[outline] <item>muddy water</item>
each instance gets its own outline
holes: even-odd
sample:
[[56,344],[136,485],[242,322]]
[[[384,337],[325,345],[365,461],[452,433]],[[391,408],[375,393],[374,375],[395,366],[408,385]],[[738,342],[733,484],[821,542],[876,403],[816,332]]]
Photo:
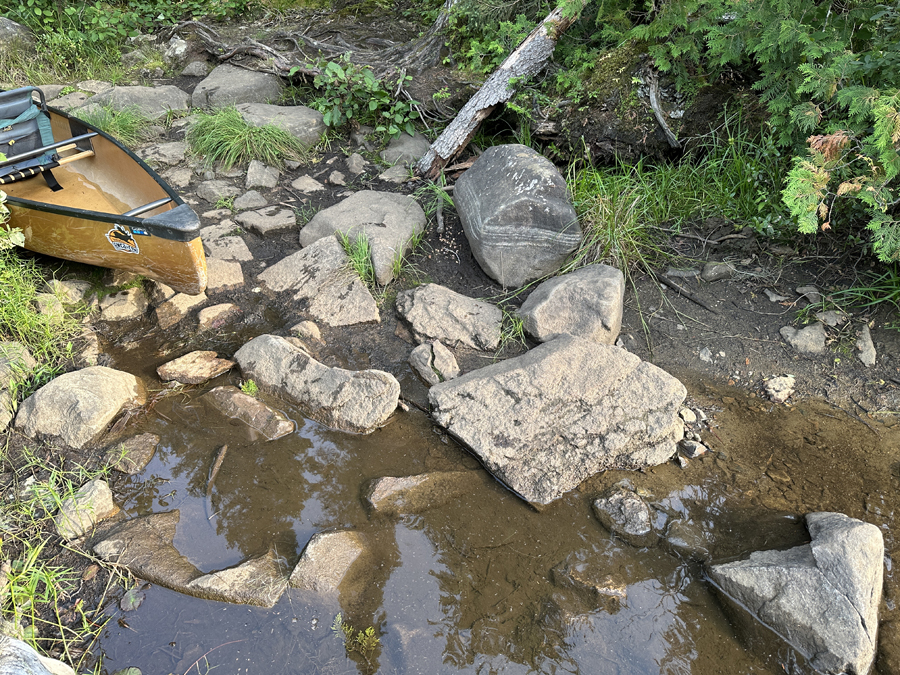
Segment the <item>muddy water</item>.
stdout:
[[[313,533],[331,528],[354,528],[366,534],[374,552],[338,600],[324,601],[290,590],[272,611],[199,600],[154,587],[140,610],[115,617],[101,640],[107,672],[137,664],[145,675],[218,672],[274,675],[281,673],[767,673],[804,672],[790,651],[774,639],[756,635],[749,644],[729,622],[695,559],[668,548],[636,549],[607,533],[591,513],[591,501],[602,488],[626,478],[659,509],[658,526],[680,519],[693,528],[714,561],[733,558],[757,549],[789,547],[807,541],[801,515],[813,510],[834,510],[878,524],[884,533],[887,552],[892,551],[900,459],[900,429],[817,403],[786,409],[686,380],[694,401],[715,419],[705,437],[714,452],[682,468],[673,463],[641,473],[610,473],[595,478],[538,514],[490,478],[471,457],[433,427],[421,412],[399,413],[390,425],[366,437],[333,432],[285,410],[298,423],[296,434],[269,443],[205,407],[198,393],[162,400],[142,426],[163,438],[155,459],[128,489],[124,507],[131,516],[178,508],[182,514],[175,545],[202,570],[209,571],[231,566],[273,548],[293,564]],[[372,477],[462,469],[473,471],[473,491],[451,504],[411,517],[389,519],[367,514],[359,494]],[[374,626],[382,646],[367,659],[348,654],[329,628],[338,610],[355,627]],[[560,584],[553,569],[572,565],[606,589],[598,596],[589,596]],[[205,487],[216,449],[227,442],[229,449],[210,496]],[[883,615],[892,614],[895,584],[888,554]]]

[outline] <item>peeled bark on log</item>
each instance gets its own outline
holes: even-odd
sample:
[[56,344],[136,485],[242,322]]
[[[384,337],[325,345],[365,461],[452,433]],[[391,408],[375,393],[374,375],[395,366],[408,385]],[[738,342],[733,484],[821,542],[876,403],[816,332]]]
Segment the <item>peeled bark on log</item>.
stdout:
[[557,40],[577,19],[588,0],[579,0],[576,12],[570,16],[564,16],[562,3],[543,20],[489,78],[461,110],[417,164],[416,171],[427,179],[435,179],[444,167],[465,148],[481,124],[493,111],[497,104],[510,100],[515,93],[512,80],[536,75],[543,69],[555,50]]

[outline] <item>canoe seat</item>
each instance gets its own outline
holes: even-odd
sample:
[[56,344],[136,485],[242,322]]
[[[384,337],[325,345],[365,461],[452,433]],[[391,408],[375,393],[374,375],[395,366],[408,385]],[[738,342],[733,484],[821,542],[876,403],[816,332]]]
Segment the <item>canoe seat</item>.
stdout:
[[[51,190],[56,191],[62,189],[49,170],[72,160],[93,155],[93,150],[84,148],[84,141],[98,134],[93,132],[59,142],[54,142],[47,106],[43,92],[37,88],[31,86],[0,92],[0,152],[6,156],[6,160],[0,162],[0,185],[42,174]],[[76,148],[82,152],[61,159],[59,152]],[[38,95],[39,101],[35,103],[34,94]]]

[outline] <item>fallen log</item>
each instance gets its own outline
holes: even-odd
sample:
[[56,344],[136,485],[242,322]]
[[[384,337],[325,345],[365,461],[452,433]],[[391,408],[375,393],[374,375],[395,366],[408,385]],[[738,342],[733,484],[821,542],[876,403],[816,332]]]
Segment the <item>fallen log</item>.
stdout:
[[481,123],[488,117],[497,105],[510,100],[515,93],[514,83],[516,79],[530,77],[540,72],[554,52],[557,40],[577,19],[588,0],[577,0],[574,4],[569,1],[561,2],[525,39],[489,78],[460,111],[417,164],[416,169],[419,174],[428,179],[434,180],[446,165],[464,149],[476,132]]

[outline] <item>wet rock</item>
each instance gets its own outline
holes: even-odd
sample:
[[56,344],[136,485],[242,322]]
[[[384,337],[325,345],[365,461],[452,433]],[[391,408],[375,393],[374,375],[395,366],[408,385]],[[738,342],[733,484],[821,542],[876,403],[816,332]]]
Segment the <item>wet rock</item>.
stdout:
[[172,112],[177,113],[188,113],[191,106],[190,101],[190,96],[178,87],[171,85],[149,87],[141,86],[116,86],[106,91],[97,94],[89,100],[92,105],[108,107],[118,111],[131,109],[147,120],[156,121],[164,118]]
[[700,275],[701,279],[708,282],[712,282],[731,278],[735,272],[734,266],[728,263],[710,262],[704,265]]
[[468,471],[453,471],[451,472],[434,472],[411,476],[395,477],[383,477],[371,481],[363,488],[363,499],[368,508],[383,515],[390,516],[421,513],[433,508],[442,506],[470,492],[480,484],[481,478],[480,472]]
[[505,287],[519,287],[528,282],[556,272],[568,256],[580,244],[581,230],[575,211],[570,202],[566,182],[552,163],[533,149],[518,144],[489,147],[457,182],[454,194],[455,205],[474,256],[486,274]]
[[296,216],[293,210],[277,206],[271,206],[255,211],[250,211],[239,214],[236,218],[237,222],[246,228],[253,231],[264,237],[276,233],[295,228],[296,224]]
[[309,194],[320,191],[327,189],[323,184],[309,176],[302,176],[291,182],[291,187],[300,192],[305,194]]
[[687,394],[683,384],[668,374],[625,350],[566,335],[541,345],[521,356],[494,364],[432,387],[428,393],[434,419],[470,448],[493,474],[530,502],[547,505],[591,476],[606,469],[635,469],[664,463],[675,453],[675,443],[683,437],[683,422],[676,416]]
[[216,179],[205,181],[199,184],[196,191],[198,197],[212,204],[216,204],[220,200],[240,196],[240,190],[229,182],[224,180]]
[[597,517],[606,529],[622,538],[633,546],[640,548],[654,546],[658,540],[658,534],[652,529],[650,509],[643,499],[633,491],[620,486],[615,486],[593,502],[593,508]]
[[159,281],[152,281],[149,285],[149,297],[150,303],[154,306],[158,306],[174,297],[178,293],[173,288]]
[[439,341],[434,341],[427,343],[423,343],[412,350],[408,361],[415,371],[429,386],[458,377],[460,373],[459,367],[453,354]]
[[818,355],[824,353],[826,349],[826,340],[827,336],[824,327],[819,323],[815,323],[800,330],[787,326],[781,328],[780,333],[787,343],[800,354],[809,356]]
[[157,368],[157,373],[162,381],[175,381],[185,384],[202,384],[228,371],[235,365],[233,361],[219,358],[215,351],[194,351],[166,363]]
[[161,438],[153,433],[144,433],[127,439],[108,447],[104,454],[103,463],[115,470],[130,475],[134,475],[143,471],[152,459]]
[[410,325],[415,339],[419,342],[437,340],[452,345],[459,345],[482,350],[495,350],[499,345],[502,320],[502,311],[494,305],[464,296],[438,284],[428,284],[399,293],[396,302],[397,311]]
[[364,173],[368,164],[368,163],[359,153],[354,153],[349,156],[345,162],[349,173],[354,176]]
[[108,295],[100,301],[101,320],[113,322],[118,321],[136,320],[142,318],[147,310],[149,304],[142,288],[136,287]]
[[868,325],[863,324],[860,330],[859,336],[855,344],[857,351],[857,358],[867,367],[875,366],[876,360],[876,351]]
[[271,189],[277,186],[281,173],[279,169],[275,167],[269,166],[257,160],[251,160],[248,168],[245,186],[248,189],[259,187],[267,188]]
[[808,513],[806,520],[812,542],[786,551],[765,551],[752,553],[748,560],[709,566],[710,578],[722,592],[779,635],[804,656],[817,671],[828,673],[868,673],[875,658],[878,611],[882,593],[884,545],[879,527],[837,513]]
[[709,558],[708,544],[701,529],[692,522],[683,520],[676,520],[670,522],[666,530],[664,544],[667,550],[677,556],[689,559],[703,561]]
[[300,338],[318,342],[322,342],[321,332],[316,324],[311,321],[303,321],[290,328],[290,332]]
[[245,377],[254,379],[260,387],[298,404],[313,419],[333,428],[367,434],[384,423],[396,408],[399,399],[400,385],[392,375],[378,370],[352,371],[325,366],[283,338],[271,335],[262,335],[250,341],[239,349],[234,358],[238,362]]
[[593,264],[541,283],[524,302],[518,313],[523,319],[526,332],[537,341],[545,342],[561,334],[575,335],[604,344],[614,344],[621,328],[624,296],[624,277],[621,271],[603,264]]
[[29,350],[20,342],[0,342],[0,430],[5,430],[13,418],[16,408],[16,392],[19,385],[29,379],[38,363],[32,356]]
[[696,440],[686,439],[682,439],[678,445],[679,451],[686,459],[695,459],[708,453],[708,448],[702,443]]
[[379,154],[380,158],[386,163],[392,165],[412,165],[428,152],[431,145],[427,138],[417,132],[412,136],[404,132],[390,141],[386,149]]
[[257,278],[270,289],[277,292],[293,292],[295,301],[305,303],[307,313],[314,319],[331,326],[343,326],[381,320],[374,298],[359,276],[348,270],[349,258],[335,237],[326,237],[283,259],[260,274]]
[[76,675],[72,668],[58,660],[39,655],[31,646],[21,640],[0,634],[0,675]]
[[94,552],[104,560],[124,565],[136,576],[179,592],[187,592],[188,583],[203,574],[176,550],[173,543],[180,515],[178,509],[169,512],[157,513],[128,520],[116,526],[99,542],[94,545]]
[[157,167],[162,166],[174,166],[183,162],[187,151],[187,144],[183,141],[177,141],[153,145],[143,149],[138,153],[140,157],[150,164]]
[[189,582],[186,589],[189,594],[199,597],[218,601],[252,605],[269,608],[275,605],[289,584],[283,560],[271,551],[265,555],[248,561],[237,566],[202,576]]
[[67,540],[71,541],[89,533],[98,522],[117,513],[119,509],[113,502],[111,490],[106,482],[100,479],[95,479],[85,484],[71,497],[64,499],[60,505],[58,513],[54,516],[54,520],[58,534]]
[[273,125],[285,130],[307,147],[311,147],[317,144],[325,134],[326,130],[323,114],[306,106],[280,106],[252,102],[238,105],[237,108],[245,122],[253,126]]
[[125,406],[143,402],[145,398],[144,386],[133,375],[102,366],[94,366],[58,376],[20,404],[15,421],[15,428],[30,438],[55,438],[74,448],[81,448],[96,439]]
[[234,200],[234,209],[237,211],[241,211],[253,209],[258,209],[267,206],[268,203],[265,197],[256,190],[250,190]]
[[74,365],[78,368],[84,368],[98,365],[102,352],[99,338],[97,334],[90,330],[86,330],[80,337],[78,343],[79,347],[74,360]]
[[274,74],[248,70],[227,64],[223,64],[214,68],[206,78],[196,85],[190,99],[192,108],[222,108],[232,105],[239,105],[249,103],[266,103],[280,99],[283,86],[281,79]]
[[259,400],[240,391],[236,386],[223,386],[215,388],[206,394],[202,398],[226,416],[240,420],[269,440],[280,438],[293,432],[296,425],[282,413],[268,406]]
[[795,289],[796,293],[802,297],[800,298],[807,300],[808,303],[813,304],[818,304],[822,302],[823,296],[817,287],[813,285],[805,285]]
[[209,294],[234,291],[243,287],[245,282],[240,262],[233,260],[226,260],[215,258],[207,259],[208,284],[206,292]]
[[333,237],[338,231],[352,242],[361,236],[367,240],[371,249],[371,260],[374,268],[376,280],[380,285],[385,285],[392,280],[395,261],[409,250],[411,240],[423,231],[426,223],[425,213],[415,200],[405,195],[367,190],[355,193],[336,205],[318,212],[300,231],[300,244],[305,247],[325,237]]
[[767,394],[772,401],[778,403],[783,403],[795,392],[795,378],[791,375],[787,375],[769,379],[764,386]]
[[159,327],[164,330],[169,328],[180,322],[194,309],[206,303],[207,298],[204,292],[197,295],[191,295],[180,293],[156,308],[155,314]]
[[324,594],[338,593],[341,583],[348,574],[353,565],[367,549],[362,538],[357,532],[347,530],[343,531],[321,532],[314,535],[307,544],[290,577],[289,586]]
[[202,309],[198,314],[198,331],[216,330],[225,326],[231,323],[241,316],[242,310],[236,305],[232,303],[223,303]]
[[594,556],[584,556],[575,551],[564,562],[551,569],[551,579],[556,586],[577,591],[591,607],[614,613],[627,604],[627,585],[609,574],[608,564]]

